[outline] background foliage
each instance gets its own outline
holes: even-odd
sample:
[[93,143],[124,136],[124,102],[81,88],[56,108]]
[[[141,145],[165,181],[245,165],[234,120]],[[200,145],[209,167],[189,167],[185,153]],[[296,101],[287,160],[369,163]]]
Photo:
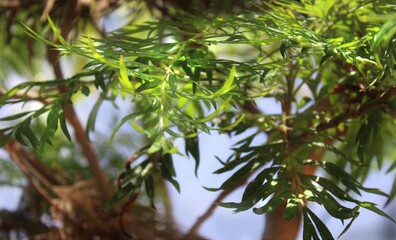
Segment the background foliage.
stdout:
[[[395,162],[384,164],[384,160],[393,157],[395,102],[396,89],[394,69],[396,51],[395,34],[396,30],[395,7],[390,1],[363,1],[252,1],[248,3],[229,1],[221,5],[216,1],[167,2],[147,1],[108,3],[104,8],[99,1],[85,5],[81,2],[42,10],[32,3],[29,9],[7,6],[1,28],[7,33],[1,43],[4,47],[2,75],[7,76],[7,68],[28,75],[35,71],[33,61],[47,57],[54,72],[53,80],[31,79],[11,87],[6,82],[0,96],[1,108],[9,108],[36,102],[33,108],[21,107],[22,111],[6,113],[0,120],[7,125],[1,129],[0,143],[40,193],[50,199],[62,195],[55,186],[73,184],[92,175],[99,199],[94,210],[120,211],[120,230],[128,236],[123,219],[139,195],[145,194],[153,209],[158,204],[167,205],[167,194],[160,194],[162,201],[157,203],[155,196],[164,191],[162,180],[167,180],[180,192],[173,160],[174,155],[184,155],[195,160],[195,172],[208,159],[201,159],[205,150],[199,147],[200,134],[215,132],[233,137],[245,134],[244,138],[233,146],[231,155],[226,159],[217,159],[223,165],[214,174],[233,173],[219,186],[206,186],[209,191],[222,191],[217,204],[239,212],[252,209],[254,213],[269,215],[264,239],[293,238],[302,219],[304,239],[332,239],[346,232],[363,208],[393,220],[375,204],[359,197],[364,192],[385,196],[391,201],[396,193],[396,183],[389,194],[363,185],[369,171],[389,165],[388,172],[394,174]],[[115,146],[124,142],[118,132],[126,125],[143,136],[144,146],[130,152],[130,158],[124,156],[124,168],[99,161],[89,139],[100,122],[97,118],[103,104],[110,102],[116,109],[119,98],[130,103],[130,112],[119,118],[108,136]],[[101,31],[98,23],[102,12],[116,9],[118,5],[133,9],[131,18],[125,26],[111,32]],[[310,202],[320,204],[332,217],[346,223],[342,233],[332,233],[310,207]],[[84,128],[77,118],[72,104],[85,97],[95,101]],[[58,58],[65,55],[78,56],[84,66],[75,74],[65,75]],[[262,98],[272,98],[281,104],[281,114],[265,114],[260,104]],[[23,168],[30,157],[21,154],[31,148],[37,157],[33,165],[47,169],[40,176]],[[240,202],[222,202],[223,197],[246,182],[246,186]],[[71,149],[77,142],[83,154],[59,158],[62,149]],[[103,169],[112,174],[119,172],[115,194]],[[45,173],[57,165],[62,173],[72,171],[60,179]],[[80,35],[90,21],[97,28]],[[185,150],[175,144],[176,139],[184,139]],[[79,163],[78,158],[87,158],[88,168]],[[75,15],[65,15],[61,8],[69,9]],[[185,237],[196,235],[194,228]],[[103,154],[113,154],[109,146]],[[265,144],[256,140],[264,136]],[[291,230],[285,234],[285,228],[291,226]],[[115,151],[115,158],[123,158]],[[40,12],[40,21],[34,16]],[[244,49],[233,53],[233,49]]]

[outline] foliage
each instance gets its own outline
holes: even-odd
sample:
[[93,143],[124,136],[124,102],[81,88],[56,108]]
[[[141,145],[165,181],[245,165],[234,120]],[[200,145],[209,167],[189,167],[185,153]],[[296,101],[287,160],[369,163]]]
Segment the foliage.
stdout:
[[[102,101],[113,101],[118,95],[138,106],[115,125],[110,138],[116,138],[118,130],[126,124],[147,137],[148,144],[135,153],[118,179],[119,190],[103,208],[109,209],[126,196],[132,199],[143,189],[154,205],[155,189],[152,179],[158,173],[180,191],[172,158],[174,154],[183,154],[174,143],[179,137],[185,141],[185,154],[195,159],[197,170],[200,162],[199,134],[217,132],[235,136],[248,132],[249,136],[235,144],[231,155],[215,173],[233,172],[232,176],[216,189],[210,186],[209,190],[230,190],[249,179],[240,203],[222,202],[220,206],[234,208],[236,212],[252,209],[257,214],[269,214],[285,203],[284,219],[303,218],[303,239],[333,239],[333,234],[309,207],[309,202],[318,203],[334,218],[349,222],[340,236],[348,230],[362,207],[395,221],[373,203],[358,199],[362,192],[382,195],[392,199],[396,192],[394,188],[390,196],[377,189],[365,187],[361,182],[374,167],[375,159],[379,169],[383,167],[383,159],[394,154],[387,144],[396,137],[390,129],[394,126],[396,85],[394,72],[396,51],[394,5],[385,1],[362,1],[277,1],[272,3],[258,2],[248,11],[230,15],[194,16],[175,8],[172,19],[131,24],[114,31],[106,38],[87,36],[72,44],[62,36],[58,26],[48,17],[48,23],[56,39],[51,41],[35,31],[26,23],[22,24],[30,36],[58,50],[63,55],[79,55],[89,60],[80,73],[65,79],[25,82],[10,89],[0,97],[1,106],[32,101],[45,102],[40,109],[4,116],[1,121],[16,121],[14,125],[0,130],[4,135],[0,142],[3,146],[13,136],[23,145],[31,147],[39,154],[43,154],[58,130],[62,131],[67,139],[71,140],[64,114],[64,106],[70,103],[74,95],[81,93],[90,98],[93,91],[99,91],[102,97],[93,108],[88,121],[87,130],[93,130]],[[282,114],[265,114],[259,111],[255,103],[259,98],[275,98],[281,105]],[[239,61],[220,57],[215,52],[232,46],[245,47],[251,51]],[[46,127],[40,132],[33,131],[29,124],[40,117],[46,118]],[[254,139],[264,133],[267,139],[265,144],[256,145]],[[325,176],[306,170],[310,168],[325,170]],[[52,89],[60,84],[68,90],[61,93]],[[28,95],[33,91],[40,93],[36,98]],[[326,159],[316,157],[329,151]]]

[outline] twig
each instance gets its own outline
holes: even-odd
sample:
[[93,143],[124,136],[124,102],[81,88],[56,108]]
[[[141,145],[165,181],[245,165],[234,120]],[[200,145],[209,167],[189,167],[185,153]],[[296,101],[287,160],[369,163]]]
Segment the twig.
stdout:
[[[65,103],[64,108],[64,114],[66,119],[73,127],[75,136],[77,141],[81,147],[84,155],[87,160],[91,173],[95,179],[96,184],[98,192],[100,192],[104,201],[110,199],[113,192],[112,187],[108,181],[107,175],[103,170],[99,164],[99,160],[97,157],[93,147],[87,136],[83,127],[79,119],[78,118],[73,106],[71,103]],[[64,39],[67,39],[68,36],[73,27],[74,20],[78,15],[78,1],[74,1],[71,7],[75,7],[70,12],[68,16],[63,23],[61,27],[61,33]],[[59,52],[48,47],[47,46],[48,57],[52,65],[56,78],[63,79],[64,77],[59,61]],[[63,85],[58,86],[59,91],[63,93],[68,91],[67,86]]]
[[355,109],[344,112],[338,115],[329,121],[321,123],[316,127],[316,131],[320,132],[332,128],[337,127],[340,123],[344,122],[349,119],[356,118],[360,117],[374,110],[379,109],[386,107],[390,100],[396,96],[396,85],[393,85],[386,91],[377,98],[368,100]]
[[[7,144],[3,148],[9,153],[12,158],[17,164],[21,170],[23,172],[28,175],[32,175],[45,185],[46,187],[50,188],[54,185],[58,185],[62,184],[62,179],[56,178],[52,171],[47,168],[40,160],[30,153],[26,152],[21,145],[13,140],[9,140]],[[0,140],[3,136],[0,132]]]
[[[206,220],[212,216],[217,206],[216,203],[220,202],[224,199],[231,193],[237,189],[245,184],[247,180],[251,175],[250,173],[242,182],[241,180],[240,184],[239,184],[232,188],[222,191],[218,196],[212,203],[202,216],[200,216],[197,220],[192,226],[188,232],[188,233],[182,238],[186,240],[191,239],[195,239],[197,235],[197,233],[199,229]],[[261,113],[257,108],[252,102],[247,102],[247,101],[243,103],[239,103],[242,109],[243,109],[248,112],[253,114],[257,114]]]
[[237,189],[242,186],[247,182],[247,179],[254,173],[252,173],[247,176],[237,185],[229,189],[225,190],[222,191],[218,196],[212,203],[202,216],[200,216],[197,220],[192,226],[188,232],[183,238],[184,240],[196,239],[197,233],[199,229],[206,220],[210,217],[211,217],[214,212],[217,206],[216,203],[220,202]]
[[14,7],[20,7],[21,5],[21,1],[15,0],[11,1],[0,1],[0,7],[5,7],[9,8]]

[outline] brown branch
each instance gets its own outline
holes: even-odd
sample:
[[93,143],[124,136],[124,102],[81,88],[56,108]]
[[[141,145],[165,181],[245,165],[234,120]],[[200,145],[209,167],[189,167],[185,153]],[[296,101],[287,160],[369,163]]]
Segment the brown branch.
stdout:
[[[55,185],[60,185],[64,183],[63,179],[59,178],[59,176],[54,174],[55,173],[42,163],[42,161],[32,154],[27,152],[20,144],[11,139],[5,144],[4,148],[10,155],[12,159],[13,159],[24,174],[28,176],[32,175],[41,182],[47,187],[49,188]],[[0,133],[0,140],[4,135]]]
[[[322,132],[335,127],[349,119],[358,118],[372,111],[383,108],[387,105],[392,98],[396,96],[396,84],[384,92],[377,98],[368,100],[354,109],[342,113],[336,116],[329,121],[321,123],[315,127],[316,132]],[[286,205],[286,203],[284,203],[266,217],[266,227],[262,239],[271,239],[290,240],[295,239],[300,228],[301,218],[294,218],[290,221],[286,222],[283,217]],[[293,138],[294,144],[288,146],[288,154],[295,151],[301,146],[301,142],[304,142],[312,138],[317,133],[312,132],[310,133],[305,133]],[[318,152],[314,150],[311,154],[310,158],[320,162],[326,152],[326,150],[322,150]],[[316,170],[316,166],[304,166],[302,170],[301,170],[303,174],[312,175]],[[300,179],[297,176],[290,190],[298,190],[297,186],[301,185]],[[328,139],[326,144],[332,144],[333,139]],[[338,135],[346,133],[344,132],[339,132]],[[319,106],[322,108],[325,106]]]
[[212,203],[202,216],[200,216],[197,220],[192,226],[188,232],[183,238],[183,239],[187,240],[196,239],[197,234],[199,229],[206,220],[212,216],[217,206],[216,203],[220,202],[237,189],[245,184],[246,184],[247,180],[253,173],[251,173],[243,179],[240,183],[229,189],[223,190],[218,196]]
[[84,129],[81,124],[71,104],[64,105],[64,111],[65,117],[68,121],[73,127],[75,136],[77,141],[80,145],[82,149],[83,153],[86,158],[88,162],[89,167],[92,174],[95,179],[98,191],[102,193],[103,200],[108,200],[111,196],[113,191],[106,174],[100,166],[99,161],[92,145],[88,139]]
[[21,1],[15,0],[11,1],[0,1],[0,7],[13,8],[22,6],[21,5]]
[[346,121],[346,120],[360,117],[374,110],[380,109],[386,107],[389,102],[396,96],[396,85],[392,85],[388,90],[381,94],[378,98],[374,99],[370,99],[356,108],[342,113],[331,119],[330,121],[321,123],[316,126],[316,131],[319,132],[324,131],[331,128],[337,127],[341,123]]
[[[291,146],[292,133],[289,129],[293,129],[293,123],[290,117],[292,114],[292,103],[294,99],[294,83],[297,75],[298,67],[296,67],[296,63],[290,62],[289,65],[289,74],[285,75],[286,87],[286,94],[281,96],[280,100],[282,108],[282,124],[279,128],[279,130],[283,136],[284,146],[282,154],[286,159],[290,159],[289,157],[292,152],[297,149]],[[273,211],[266,216],[265,227],[262,237],[262,239],[269,240],[279,239],[280,240],[289,240],[295,239],[300,227],[301,219],[294,218],[287,222],[283,217],[286,207],[286,201],[285,201]],[[295,180],[290,189],[291,190],[296,190],[299,178]],[[294,178],[291,169],[288,174],[288,178]],[[279,188],[275,191],[280,192]],[[289,162],[285,164],[293,164]]]
[[[66,213],[55,204],[54,205],[54,200],[48,192],[57,193],[54,189],[58,186],[65,185],[64,180],[59,178],[56,174],[43,164],[41,160],[32,153],[28,152],[18,143],[13,140],[9,140],[4,146],[4,148],[9,154],[18,167],[41,197],[49,203],[53,207],[58,211],[64,214],[67,221],[81,231],[85,231],[77,221],[73,219]],[[0,139],[5,136],[0,133]],[[38,182],[42,184],[45,188],[42,187]]]
[[45,2],[45,6],[42,14],[40,18],[41,23],[42,22],[45,22],[47,18],[47,17],[53,8],[55,4],[55,0],[46,0]]
[[[9,96],[9,99],[18,99],[32,101],[37,101],[45,105],[50,103],[51,102],[47,99],[40,98],[40,94],[37,92],[30,91],[28,92],[23,91],[19,91],[14,94],[15,95]],[[3,88],[0,88],[0,96],[4,96],[7,92],[7,90]]]
[[239,106],[244,110],[250,113],[255,114],[261,114],[261,112],[254,103],[255,102],[247,101],[242,102],[244,103],[239,102]]
[[[84,155],[87,160],[90,171],[94,178],[98,192],[100,192],[104,201],[109,200],[113,192],[113,188],[109,182],[106,174],[99,164],[99,160],[97,157],[93,147],[86,134],[81,122],[78,118],[73,106],[69,101],[63,107],[65,117],[74,129],[74,135],[82,150]],[[73,0],[71,4],[68,16],[61,25],[61,33],[64,39],[66,39],[74,26],[75,20],[79,14],[80,9],[77,0]],[[59,51],[54,50],[47,46],[48,58],[53,67],[54,73],[57,79],[63,79],[64,77],[59,60]],[[59,85],[58,88],[61,93],[68,91],[67,85]]]
[[[266,230],[263,235],[263,239],[295,239],[296,236],[300,228],[301,219],[295,218],[287,223],[283,218],[285,206],[285,203],[278,208],[278,210],[268,215],[266,222]],[[352,117],[356,118],[371,111],[382,107],[396,95],[396,84],[383,94],[378,99],[363,104],[354,112],[341,114],[329,122],[319,124],[316,129],[319,132],[338,126],[338,124]],[[194,239],[199,229],[202,225],[213,213],[217,206],[216,203],[221,201],[236,189],[244,184],[251,175],[251,173],[241,184],[222,192],[218,196],[202,216],[198,218],[189,231],[184,237],[184,239]],[[313,137],[317,133],[305,133],[290,139],[293,144],[288,145],[288,153],[290,154],[296,151],[301,145],[301,143]],[[329,102],[329,98],[325,98],[309,109],[310,110],[314,109],[317,110],[326,109]],[[327,150],[316,151],[314,149],[309,158],[314,160],[321,161]],[[245,110],[252,113],[261,113],[252,103],[248,102],[248,104],[239,104]],[[308,175],[312,175],[316,172],[317,166],[304,166],[301,172]],[[330,144],[335,140],[327,138],[326,142]],[[346,132],[341,132],[338,134],[343,134]],[[297,179],[297,183],[301,180]]]

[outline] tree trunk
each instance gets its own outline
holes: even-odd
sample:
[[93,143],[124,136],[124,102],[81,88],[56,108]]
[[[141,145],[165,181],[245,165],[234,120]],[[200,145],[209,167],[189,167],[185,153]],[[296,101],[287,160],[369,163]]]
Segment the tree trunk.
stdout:
[[281,204],[275,211],[266,216],[265,230],[262,237],[263,240],[295,240],[299,231],[300,227],[301,219],[295,217],[290,221],[288,222],[283,219],[284,209],[285,211],[286,204]]

